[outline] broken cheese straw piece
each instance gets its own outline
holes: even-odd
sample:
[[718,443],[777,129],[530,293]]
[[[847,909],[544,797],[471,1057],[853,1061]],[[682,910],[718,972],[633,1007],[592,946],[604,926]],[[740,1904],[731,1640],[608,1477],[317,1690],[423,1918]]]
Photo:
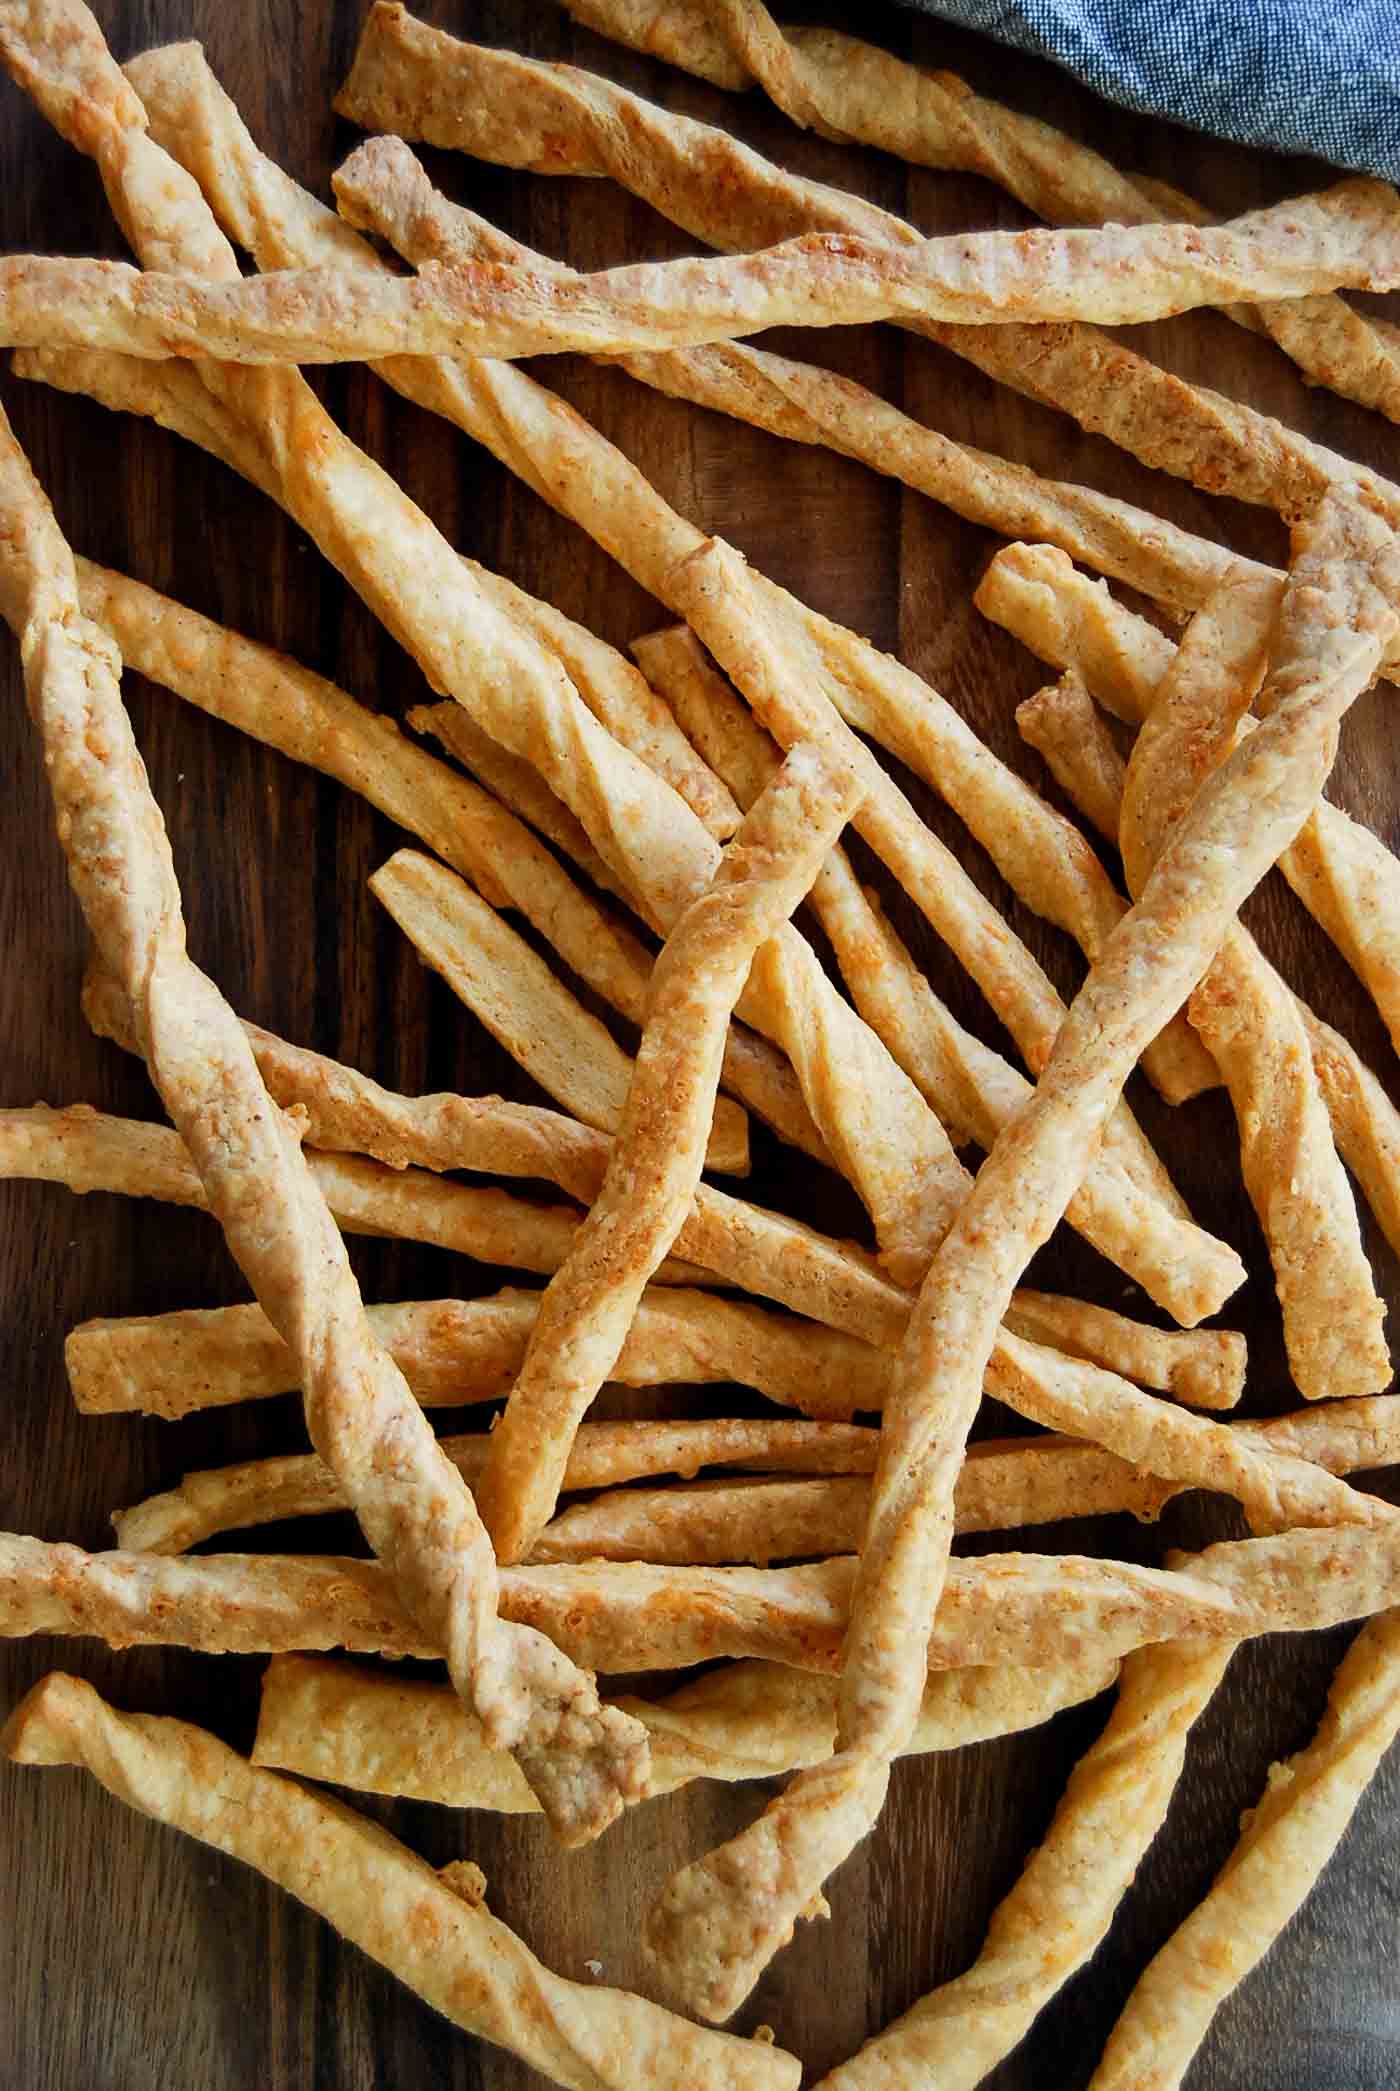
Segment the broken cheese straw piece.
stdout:
[[[922,239],[913,225],[843,190],[799,178],[743,147],[726,133],[658,108],[592,74],[469,45],[400,16],[418,51],[377,112],[371,99],[337,106],[370,129],[391,130],[540,172],[611,175],[693,235],[719,248],[758,249],[802,231],[854,232],[903,247]],[[1087,325],[964,327],[912,321],[912,327],[1012,387],[1110,436],[1130,453],[1205,487],[1276,508],[1289,519],[1306,513],[1331,483],[1354,479],[1400,522],[1400,488],[1251,408],[1187,383]],[[1024,526],[996,520],[977,505],[992,493],[1016,507],[1038,484],[1052,519],[1040,533],[1096,564],[1100,555],[1063,531],[1106,533],[1121,564],[1102,568],[1187,614],[1234,561],[1230,554],[1150,516],[1077,489],[994,473],[986,456],[966,452],[959,471],[946,456],[941,466],[959,492],[937,495],[984,526],[1025,537]],[[567,508],[578,496],[558,482],[548,498]],[[822,434],[842,418],[826,392]]]
[[[496,905],[518,908],[581,979],[634,1023],[643,1017],[652,953],[616,917],[585,894],[546,849],[497,802],[408,740],[395,725],[312,671],[117,573],[80,562],[80,592],[86,612],[113,633],[129,666],[201,709],[346,785],[417,836]],[[784,1138],[823,1159],[825,1152],[787,1063],[766,1042],[735,1026],[726,1053],[725,1077]],[[742,1154],[742,1116],[728,1099],[717,1109],[715,1156]],[[182,396],[189,405],[201,389],[193,370],[182,370]],[[225,433],[237,434],[227,414]]]
[[1342,1838],[1358,1803],[1400,1727],[1400,1614],[1392,1611],[1372,1621],[1358,1636],[1336,1673],[1321,1725],[1310,1745],[1272,1770],[1261,1802],[1244,1817],[1241,1838],[1206,1897],[1165,1944],[1139,1979],[1111,2036],[1091,2084],[1098,2091],[1176,2091],[1220,2004],[1259,1962],[1305,1900]]
[[1298,296],[1345,286],[1382,291],[1400,286],[1400,241],[1394,192],[1383,182],[1358,177],[1214,227],[1158,226],[956,234],[897,249],[852,235],[807,234],[760,253],[630,264],[563,281],[500,265],[428,265],[414,278],[351,285],[338,270],[306,269],[241,280],[208,282],[117,262],[39,255],[0,256],[0,341],[9,347],[91,347],[160,360],[173,354],[246,366],[321,363],[444,354],[516,359],[542,354],[650,351],[727,339],[786,325],[827,327],[912,318],[961,326],[1075,320],[1127,325],[1241,299]]
[[118,1713],[80,1680],[53,1672],[30,1691],[0,1734],[0,1750],[15,1763],[84,1766],[119,1800],[258,1870],[309,1907],[463,2030],[510,2050],[554,2081],[584,2091],[643,2086],[715,2087],[715,2091],[796,2091],[801,2071],[797,2059],[770,2046],[704,2031],[629,1993],[592,1984],[583,1987],[553,1975],[478,1898],[466,1898],[380,1826],[337,1802],[247,1762],[205,1731],[174,1719]]
[[673,928],[653,970],[651,1002],[604,1180],[555,1279],[542,1296],[519,1375],[497,1422],[476,1497],[500,1561],[520,1559],[553,1513],[575,1430],[616,1362],[647,1281],[678,1237],[699,1181],[729,1015],[757,954],[791,914],[861,796],[854,772],[839,754],[799,745],[744,819],[707,893],[690,903]]
[[[1158,678],[1148,672],[1158,661],[1164,674],[1176,654],[1170,641],[1041,548],[1011,547],[991,563],[981,592],[987,608],[1036,650],[1077,660],[1102,701],[1121,713],[1149,706]],[[1337,1147],[1391,1246],[1400,1254],[1400,1113],[1350,1043],[1295,997]],[[1105,821],[1118,806],[1126,767],[1073,668],[1068,681],[1030,701],[1035,742],[1054,754],[1059,778],[1071,797],[1093,791]],[[1400,905],[1400,875],[1388,850],[1323,800],[1310,824],[1338,838],[1326,847],[1335,867],[1362,859],[1366,873],[1353,885],[1348,919],[1364,928],[1365,960],[1359,943],[1353,962],[1379,1002],[1400,955],[1391,956],[1393,918]],[[1308,830],[1278,861],[1287,875]]]
[[[379,365],[383,375],[417,401],[445,414],[482,440],[542,493],[541,473],[524,453],[537,443],[532,426],[543,417],[553,455],[544,476],[557,503],[562,486],[610,509],[617,494],[645,513],[646,529],[628,529],[634,562],[644,544],[648,587],[662,586],[669,559],[702,541],[596,433],[511,366],[421,359]],[[185,47],[134,62],[142,87],[152,98],[162,135],[197,162],[199,178],[231,225],[265,265],[314,256],[374,277],[387,265],[260,154],[196,50]],[[934,905],[966,925],[964,952],[993,973],[1003,1011],[1027,1038],[1033,1060],[1045,1048],[1061,1010],[1048,982],[990,909],[950,852],[942,851],[922,883],[923,905]],[[207,403],[189,399],[177,366],[161,366],[161,384],[153,388],[148,367],[115,358],[46,359],[43,372],[52,381],[92,388],[111,403],[155,415],[205,444],[276,495],[277,491],[236,427],[212,427]],[[804,980],[802,1002],[787,1001],[788,1043],[805,1052],[809,1084],[821,1082],[826,1062],[816,1049],[834,1041],[852,1066],[871,1054],[861,1030],[827,1000],[819,968],[817,981]],[[886,1134],[886,1149],[922,1157],[912,1174],[937,1165],[930,1132],[912,1114],[913,1094],[904,1091],[887,1056],[878,1080],[890,1112],[899,1103],[903,1122]],[[1125,1119],[1111,1138],[1124,1140],[1127,1163],[1164,1204],[1173,1206],[1174,1194],[1164,1171]],[[1198,1261],[1187,1243],[1177,1242],[1172,1263],[1160,1266],[1177,1319],[1200,1318],[1176,1293],[1187,1294]],[[867,1160],[867,1197],[878,1201],[891,1187],[852,1127],[843,1161],[848,1168]],[[895,665],[863,647],[855,664],[866,686],[901,677]],[[820,1092],[832,1113],[852,1110],[850,1085]],[[580,781],[576,766],[555,784],[566,801]],[[905,1232],[899,1208],[879,1235]],[[905,840],[927,837],[919,826]]]
[[[832,850],[813,887],[812,902],[857,1005],[958,1141],[975,1141],[987,1148],[1029,1087],[1021,1074],[957,1025],[853,874],[844,850]],[[768,734],[712,664],[688,628],[680,627],[635,641],[633,651],[695,742],[741,803],[750,803],[781,757]],[[1102,1253],[1125,1268],[1139,1268],[1143,1242],[1152,1240],[1154,1199],[1114,1161],[1100,1157],[1066,1216]],[[1094,1351],[1100,1361],[1120,1370],[1117,1356]]]
[[826,1767],[801,1774],[751,1830],[674,1879],[655,1908],[648,1935],[654,1957],[669,1981],[706,2014],[723,2018],[738,2005],[830,1872],[868,1831],[883,1804],[891,1752],[913,1717],[919,1657],[918,1609],[940,1585],[951,1533],[953,1487],[999,1321],[1025,1263],[1058,1222],[1140,1047],[1206,969],[1241,902],[1305,819],[1331,768],[1341,716],[1372,677],[1398,622],[1400,551],[1386,526],[1345,498],[1329,497],[1296,543],[1275,658],[1259,704],[1265,721],[1209,780],[1172,836],[1139,898],[1075,1000],[1034,1096],[996,1143],[929,1269],[885,1407],[870,1518],[846,1647],[837,1751]]
[[[538,1805],[507,1755],[487,1750],[477,1724],[444,1686],[398,1678],[341,1660],[289,1656],[274,1657],[264,1673],[252,1762],[360,1790],[507,1813],[534,1812]],[[665,1794],[701,1777],[733,1781],[779,1774],[825,1755],[835,1727],[834,1680],[762,1661],[727,1664],[657,1700],[627,1698],[619,1702],[649,1729],[652,1763],[650,1795]],[[1106,1689],[1118,1671],[1115,1660],[1089,1657],[1078,1663],[1034,1669],[980,1667],[930,1676],[908,1754],[945,1750],[1030,1728]]]
[[1124,1659],[1114,1708],[1100,1737],[1076,1766],[1045,1837],[991,1917],[982,1950],[967,1972],[937,1987],[820,2082],[823,2091],[912,2091],[936,2083],[940,2091],[973,2091],[1026,2034],[1037,2014],[1096,1950],[1164,1819],[1183,1768],[1188,1734],[1221,1682],[1235,1645],[1227,1640],[1143,1648]]
[[[714,1564],[857,1551],[863,1536],[868,1498],[847,1485],[844,1476],[873,1470],[877,1433],[860,1425],[733,1420],[686,1424],[642,1423],[581,1426],[566,1485],[610,1491],[561,1513],[539,1542],[557,1558],[608,1558]],[[1003,1530],[1093,1515],[1130,1514],[1149,1523],[1181,1488],[1086,1442],[1048,1436],[971,1445],[955,1488],[955,1524],[959,1533]],[[225,1529],[343,1508],[333,1477],[313,1455],[294,1455],[186,1476],[176,1488],[115,1516],[120,1544],[143,1552],[181,1552]],[[1231,1425],[1237,1438],[1343,1474],[1394,1464],[1400,1457],[1400,1403],[1389,1397],[1359,1397],[1272,1421]],[[706,1484],[648,1489],[614,1486],[668,1470],[692,1477],[702,1465],[727,1463],[843,1478]],[[470,1481],[484,1462],[487,1438],[476,1434],[443,1439],[443,1448]]]
[[[1085,578],[1047,546],[1012,545],[993,558],[974,598],[983,613],[1013,632],[1028,648],[1062,668],[1073,667],[1104,706],[1133,725],[1142,722],[1174,657],[1175,642]],[[1323,798],[1294,843],[1280,857],[1278,866],[1299,899],[1331,938],[1367,988],[1400,1051],[1400,865],[1382,840],[1341,808]]]
[[[877,46],[827,28],[779,27],[760,0],[673,0],[660,12],[631,0],[566,0],[569,12],[589,26],[727,87],[758,83],[788,116],[828,137],[874,146],[916,164],[976,173],[997,182],[1037,215],[1054,224],[1211,222],[1211,214],[1179,191],[1139,185],[1090,148],[1040,120],[975,93],[958,77],[905,62]],[[1400,420],[1400,333],[1387,321],[1369,319],[1337,297],[1323,296],[1256,307],[1225,307],[1227,316],[1278,341],[1307,377]],[[353,101],[356,81],[368,73],[372,93],[378,29],[393,59],[396,10],[380,4],[367,20],[346,94]]]
[[[164,828],[122,704],[116,648],[81,611],[72,557],[38,484],[0,412],[0,613],[23,638],[26,695],[43,747],[63,854],[92,938],[129,995],[148,1066],[237,1261],[300,1360],[308,1433],[341,1480],[371,1544],[389,1559],[413,1609],[444,1645],[455,1689],[471,1696],[494,1742],[516,1749],[557,1831],[567,1839],[587,1838],[614,1818],[645,1771],[645,1735],[600,1707],[595,1687],[542,1637],[502,1628],[496,1615],[496,1566],[467,1489],[443,1454],[395,1365],[373,1338],[341,1238],[296,1139],[267,1095],[241,1027],[217,989],[188,959],[181,897]],[[57,61],[111,91],[110,61],[93,24],[94,51],[62,32]],[[118,104],[131,98],[117,74]]]
[[[1190,999],[1191,1018],[1224,1078],[1237,1118],[1244,1180],[1270,1249],[1292,1379],[1306,1399],[1380,1392],[1392,1379],[1382,1308],[1363,1247],[1355,1200],[1333,1141],[1303,1022],[1291,992],[1238,923],[1233,923]],[[1127,768],[1119,827],[1125,870],[1135,895],[1205,779],[1228,754],[1261,674],[1276,604],[1272,581],[1225,581],[1188,628],[1144,722]]]
[[[919,1610],[920,1642],[931,1670],[1100,1660],[1161,1640],[1314,1630],[1392,1607],[1400,1593],[1400,1541],[1392,1525],[1309,1531],[1223,1544],[1162,1571],[1099,1558],[1008,1553],[953,1563],[938,1605]],[[426,1657],[441,1654],[404,1612],[377,1562],[336,1557],[219,1554],[181,1559],[116,1551],[96,1554],[19,1535],[0,1534],[0,1638],[52,1633],[102,1638],[115,1645],[171,1645],[246,1654],[345,1648],[353,1652]],[[857,1563],[840,1559],[781,1569],[675,1567],[599,1562],[502,1570],[501,1614],[545,1631],[574,1660],[609,1674],[679,1668],[725,1656],[754,1656],[828,1673],[838,1670]]]
[[[305,1154],[309,1174],[342,1231],[427,1242],[485,1263],[545,1272],[558,1270],[583,1217],[572,1208],[536,1205],[493,1186],[467,1185],[414,1169],[393,1170],[358,1156]],[[98,1190],[208,1209],[211,1201],[179,1133],[173,1128],[110,1116],[80,1104],[57,1111],[44,1106],[0,1111],[0,1175],[61,1183],[80,1194]],[[713,1283],[712,1274],[682,1261],[670,1261],[657,1275],[660,1283]]]
[[[1036,911],[1074,937],[1091,961],[1124,909],[1087,841],[991,752],[937,691],[899,674],[870,675],[865,650],[858,647],[854,670],[841,668],[852,647],[835,628],[825,638],[833,691],[845,690],[843,713],[902,760],[955,807],[1011,885]],[[481,253],[566,279],[572,272],[497,234],[478,217],[436,195],[408,148],[393,140],[379,140],[356,155],[337,178],[340,193],[410,251],[410,259],[473,260]],[[1213,1073],[1184,1019],[1175,1021],[1144,1057],[1149,1075],[1172,1101],[1184,1100]]]

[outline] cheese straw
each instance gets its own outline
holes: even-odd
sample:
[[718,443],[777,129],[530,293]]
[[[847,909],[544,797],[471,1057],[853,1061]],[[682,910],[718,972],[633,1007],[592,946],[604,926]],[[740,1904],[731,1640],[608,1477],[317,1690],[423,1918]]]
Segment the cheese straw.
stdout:
[[824,1879],[870,1828],[884,1800],[891,1752],[909,1723],[919,1659],[918,1611],[941,1582],[951,1533],[951,1497],[997,1324],[1029,1255],[1048,1237],[1083,1174],[1094,1140],[1146,1037],[1204,973],[1239,905],[1304,821],[1331,767],[1341,717],[1371,679],[1397,626],[1400,556],[1385,525],[1344,498],[1329,498],[1298,538],[1274,658],[1259,705],[1265,721],[1206,783],[1077,999],[1033,1098],[995,1145],[930,1267],[884,1411],[880,1458],[846,1650],[837,1751],[826,1767],[801,1774],[755,1825],[729,1846],[676,1876],[654,1910],[648,1939],[665,1977],[703,2012],[718,2019],[736,2008]]
[[[507,1813],[533,1813],[538,1805],[508,1756],[487,1750],[478,1725],[443,1686],[405,1680],[341,1660],[281,1655],[264,1672],[253,1762],[360,1790]],[[768,1777],[818,1759],[829,1750],[835,1722],[835,1687],[830,1677],[754,1660],[726,1664],[658,1699],[627,1698],[619,1702],[647,1727],[651,1742],[651,1795],[665,1794],[702,1777],[730,1781]],[[908,1755],[945,1750],[1030,1728],[1097,1694],[1113,1681],[1118,1664],[1091,1656],[1078,1663],[1021,1669],[987,1667],[941,1672],[929,1678]]]
[[769,2045],[706,2032],[625,1991],[565,1981],[542,1966],[513,1932],[486,1909],[479,1873],[472,1893],[456,1884],[452,1867],[440,1875],[383,1829],[341,1804],[247,1762],[205,1731],[170,1718],[119,1714],[87,1684],[55,1671],[33,1688],[0,1732],[0,1751],[19,1764],[84,1766],[120,1801],[254,1867],[319,1915],[464,2031],[505,2048],[559,2084],[583,2091],[669,2086],[676,2091],[795,2091],[802,2073],[797,2059]]
[[744,819],[707,893],[690,904],[673,928],[654,968],[650,1006],[604,1180],[557,1275],[542,1296],[518,1377],[495,1426],[477,1497],[499,1561],[521,1559],[553,1512],[575,1431],[617,1360],[648,1281],[678,1237],[699,1182],[729,1016],[757,954],[792,913],[861,796],[854,772],[841,758],[809,745],[795,749]]

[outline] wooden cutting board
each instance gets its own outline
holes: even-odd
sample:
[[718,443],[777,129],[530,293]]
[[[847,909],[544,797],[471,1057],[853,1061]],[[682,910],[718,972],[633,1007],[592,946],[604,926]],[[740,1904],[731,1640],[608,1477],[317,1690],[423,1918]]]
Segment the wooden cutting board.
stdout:
[[[531,2073],[464,2038],[256,1877],[121,1810],[82,1775],[3,1771],[0,1788],[0,2083],[17,2091],[247,2091],[247,2086],[518,2091]],[[501,1052],[425,972],[366,892],[366,877],[403,838],[359,801],[129,677],[126,692],[184,882],[192,949],[245,1014],[400,1087],[533,1094]],[[972,611],[969,596],[994,541],[889,481],[643,392],[621,374],[566,361],[544,372],[700,525],[731,537],[767,572],[917,667],[1025,776],[1046,781],[1013,729],[1013,706],[1044,679],[1031,658]],[[111,1511],[193,1469],[303,1443],[293,1400],[171,1424],[76,1418],[62,1372],[63,1333],[79,1319],[236,1299],[242,1288],[211,1223],[167,1208],[0,1184],[0,1370],[8,1421],[0,1463],[0,1526],[103,1547]],[[1097,1703],[1029,1736],[898,1767],[881,1829],[834,1881],[832,1922],[809,1925],[761,1984],[739,2024],[769,2021],[817,2075],[930,1986],[964,1968],[1105,1710]],[[422,696],[421,677],[293,527],[232,475],[163,433],[5,376],[0,393],[76,547],[308,662],[396,716]],[[1263,1968],[1224,2009],[1191,2079],[1193,2091],[1374,2091],[1400,2082],[1400,1872],[1394,1844],[1400,1761],[1391,1755],[1314,1898]],[[1136,1973],[1209,1882],[1270,1763],[1309,1737],[1346,1635],[1248,1646],[1198,1733],[1171,1819],[1098,1955],[991,2081],[1001,2088],[1082,2085]],[[469,1854],[485,1867],[493,1905],[562,1973],[646,1987],[638,1946],[643,1911],[667,1873],[749,1819],[759,1795],[705,1787],[638,1810],[590,1851],[563,1857],[538,1825],[368,1804],[434,1863]],[[0,860],[2,1102],[75,1101],[151,1116],[155,1102],[138,1068],[87,1034],[76,1005],[84,937],[63,876],[13,647],[0,647],[5,849]],[[314,378],[336,418],[398,477],[458,545],[620,644],[662,621],[656,605],[491,460],[354,368]],[[355,136],[329,113],[363,9],[272,0],[132,0],[98,9],[117,54],[195,35],[262,143],[319,194]],[[862,380],[948,434],[1135,500],[1257,556],[1282,557],[1277,520],[1156,476],[930,347],[884,329],[806,338],[802,352]],[[576,32],[545,0],[485,0],[475,8],[424,5],[429,17],[481,40],[595,66],[678,110],[722,123],[797,170],[852,187],[936,231],[1023,223],[1016,206],[981,181],[921,172],[800,134],[758,98],[731,98]],[[849,11],[849,25],[1060,124],[1133,169],[1174,180],[1229,213],[1314,183],[1318,169],[1247,154],[1100,106],[1052,69],[883,7]],[[1255,1411],[1292,1407],[1262,1248],[1240,1186],[1231,1122],[1218,1097],[1171,1114],[1137,1081],[1133,1099],[1198,1216],[1240,1246],[1257,1275],[1224,1317],[1249,1333]],[[444,185],[533,244],[583,267],[681,251],[673,230],[606,183],[546,182],[429,155]],[[32,1640],[0,1649],[0,1705],[57,1662],[91,1679],[123,1706],[183,1713],[246,1747],[254,1721],[260,1663]],[[1395,429],[1302,384],[1281,354],[1211,314],[1141,330],[1148,352],[1387,470],[1400,459]],[[0,83],[0,249],[121,253],[95,174]],[[1392,1083],[1395,1059],[1372,1006],[1275,878],[1249,911],[1265,946]],[[1389,689],[1365,699],[1347,726],[1335,795],[1397,844],[1400,771]],[[352,1254],[369,1299],[490,1291],[510,1276],[397,1244],[356,1242]],[[752,1194],[837,1231],[861,1226],[850,1197],[759,1138]],[[912,794],[1066,991],[1082,972],[1075,952],[1011,898],[957,823],[916,786]],[[995,1038],[974,990],[897,895],[894,915],[958,1015]],[[1041,1277],[1121,1306],[1125,1283],[1072,1240],[1042,1258]],[[1155,1559],[1162,1539],[1123,1520],[1036,1538]],[[1197,1501],[1171,1513],[1165,1536],[1190,1543],[1239,1528]],[[348,1528],[253,1534],[252,1546],[351,1545]],[[1368,1221],[1368,1240],[1392,1304],[1397,1266]]]

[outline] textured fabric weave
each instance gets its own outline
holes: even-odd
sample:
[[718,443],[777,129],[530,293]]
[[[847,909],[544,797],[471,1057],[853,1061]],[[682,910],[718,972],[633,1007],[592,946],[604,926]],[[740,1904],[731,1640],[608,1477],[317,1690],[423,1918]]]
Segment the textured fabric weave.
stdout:
[[912,4],[1059,63],[1106,99],[1247,144],[1316,155],[1334,164],[1400,181],[1400,0],[910,0]]

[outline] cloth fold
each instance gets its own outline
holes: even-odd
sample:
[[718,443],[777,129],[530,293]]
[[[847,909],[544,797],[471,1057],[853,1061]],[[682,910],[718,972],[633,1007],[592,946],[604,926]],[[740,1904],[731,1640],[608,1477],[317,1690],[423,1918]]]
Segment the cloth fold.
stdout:
[[1252,146],[1314,155],[1343,167],[1400,182],[1400,0],[910,0],[910,4],[1056,62],[1108,100]]

